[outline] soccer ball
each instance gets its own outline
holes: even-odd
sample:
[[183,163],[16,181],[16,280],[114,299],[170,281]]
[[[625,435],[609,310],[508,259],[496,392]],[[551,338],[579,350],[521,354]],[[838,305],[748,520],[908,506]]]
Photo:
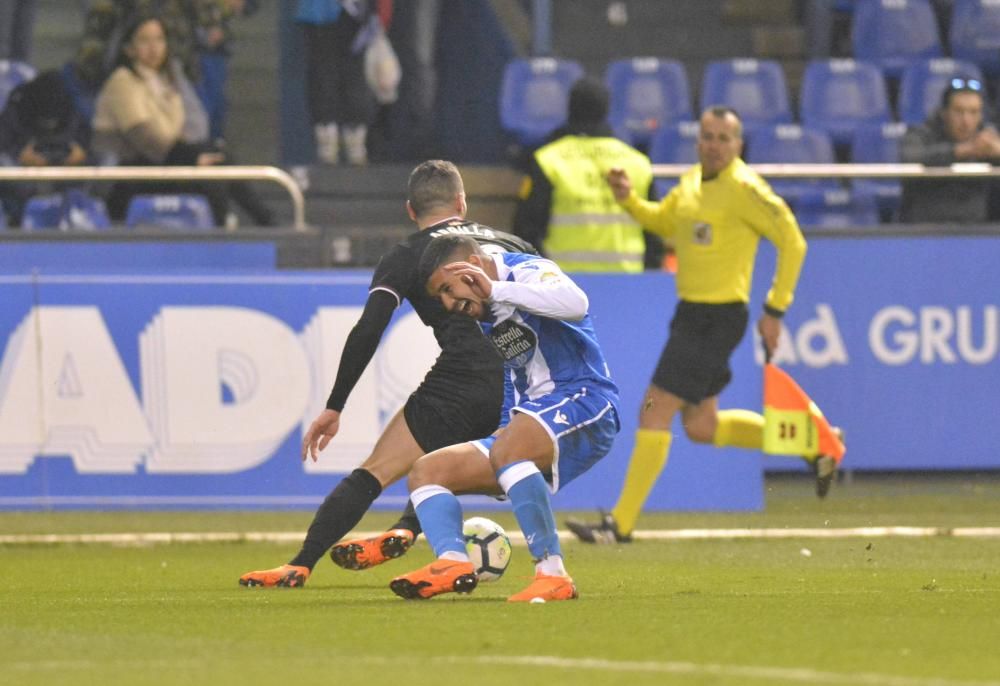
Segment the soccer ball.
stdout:
[[503,528],[492,520],[482,517],[474,517],[464,521],[463,530],[467,552],[474,566],[479,580],[483,582],[498,580],[503,574],[509,564],[512,552],[511,542]]

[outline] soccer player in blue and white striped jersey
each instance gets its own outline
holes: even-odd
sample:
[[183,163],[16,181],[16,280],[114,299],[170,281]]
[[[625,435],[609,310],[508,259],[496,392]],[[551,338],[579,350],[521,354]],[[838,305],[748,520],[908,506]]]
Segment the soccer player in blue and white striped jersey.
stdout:
[[477,582],[462,536],[463,512],[455,494],[480,493],[508,496],[536,564],[536,578],[527,589],[508,598],[513,602],[564,600],[577,598],[577,589],[565,568],[549,496],[586,471],[607,453],[619,429],[618,396],[589,318],[587,296],[554,262],[537,256],[513,253],[491,254],[464,236],[436,240],[421,259],[420,271],[429,290],[451,313],[476,318],[504,359],[506,376],[506,423],[491,437],[444,448],[419,458],[410,473],[409,486],[420,522],[438,560],[422,568],[392,580],[390,588],[404,598],[426,598],[446,592],[470,592]]

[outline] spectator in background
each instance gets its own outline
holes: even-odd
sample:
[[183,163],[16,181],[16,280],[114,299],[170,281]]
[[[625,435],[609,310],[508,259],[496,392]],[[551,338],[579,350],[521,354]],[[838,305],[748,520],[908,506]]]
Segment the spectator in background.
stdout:
[[230,22],[233,17],[248,16],[258,9],[258,0],[213,0],[209,2],[194,2],[194,9],[198,12],[194,23],[200,74],[200,80],[196,82],[197,91],[208,116],[210,138],[214,140],[223,139],[226,109],[225,89],[228,78],[229,43],[232,37]]
[[[227,161],[227,155],[207,141],[207,123],[205,114],[179,66],[172,60],[164,24],[157,16],[137,18],[124,32],[119,66],[108,79],[98,95],[93,123],[93,146],[95,154],[113,158],[122,164],[141,165],[217,165]],[[107,202],[112,219],[123,220],[131,197],[140,193],[171,193],[186,192],[202,194],[208,198],[217,226],[225,223],[230,195],[246,209],[257,225],[268,226],[274,222],[271,212],[242,182],[221,183],[126,182],[114,184]]]
[[226,63],[231,32],[229,22],[235,16],[250,14],[257,9],[258,0],[95,0],[86,13],[84,33],[77,54],[66,69],[77,107],[86,118],[93,118],[93,102],[99,89],[117,66],[124,32],[138,16],[158,16],[164,26],[170,41],[172,57],[179,62],[188,81],[195,85],[209,119],[211,139],[221,138],[224,130]]
[[37,4],[36,0],[0,0],[0,59],[14,60],[29,63],[31,56],[31,48]]
[[[611,168],[626,168],[640,197],[647,197],[651,186],[652,174],[648,157],[613,136],[607,121],[609,94],[605,86],[597,80],[585,78],[575,83],[570,92],[567,123],[551,135],[551,141],[534,152],[521,192],[514,219],[513,232],[531,243],[564,270],[574,271],[638,273],[643,270],[647,245],[642,227],[619,206],[604,178]],[[658,268],[663,245],[653,236],[653,262]]]
[[376,115],[376,102],[364,75],[364,35],[362,31],[374,11],[374,2],[366,0],[299,0],[296,21],[303,24],[305,44],[307,104],[314,131],[319,161],[331,164],[338,164],[342,142],[346,160],[350,165],[364,165],[368,162],[367,142],[368,128]]
[[[32,80],[19,86],[13,90],[0,117],[0,164],[30,167],[81,165],[88,161],[87,146],[87,127],[78,114],[59,74],[54,71],[44,71]],[[0,193],[12,224],[20,224],[25,201],[32,196],[40,193],[39,185],[33,183],[23,184],[0,184]]]
[[[984,115],[985,105],[983,85],[979,80],[954,78],[942,95],[941,107],[922,125],[908,130],[901,141],[901,161],[905,163],[919,163],[930,166],[943,166],[963,162],[983,162],[1000,163],[1000,136],[993,124],[989,123]],[[996,181],[985,179],[958,178],[925,180],[904,179],[901,218],[905,222],[973,223],[1000,220],[1000,190]]]

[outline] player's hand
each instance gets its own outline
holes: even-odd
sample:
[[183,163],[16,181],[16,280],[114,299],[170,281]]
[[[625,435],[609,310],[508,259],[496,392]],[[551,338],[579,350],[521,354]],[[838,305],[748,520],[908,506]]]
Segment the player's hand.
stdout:
[[303,438],[301,458],[304,462],[309,456],[315,463],[318,459],[319,454],[339,431],[340,413],[334,410],[324,409],[312,423]]
[[757,327],[769,359],[774,353],[777,348],[781,329],[781,319],[765,313],[759,319]]
[[486,300],[490,299],[492,292],[492,281],[482,268],[468,262],[456,262],[445,265],[443,268],[447,273],[459,276],[462,281],[468,285],[476,296]]
[[612,168],[607,174],[606,179],[613,193],[616,200],[620,202],[628,198],[632,191],[632,185],[629,177],[626,171],[621,168]]

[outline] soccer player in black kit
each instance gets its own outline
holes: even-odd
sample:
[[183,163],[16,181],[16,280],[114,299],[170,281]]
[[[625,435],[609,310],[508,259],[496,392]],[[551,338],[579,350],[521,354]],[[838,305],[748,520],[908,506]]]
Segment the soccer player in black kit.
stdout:
[[297,587],[304,585],[317,561],[330,549],[333,562],[347,569],[363,569],[404,554],[421,530],[411,504],[393,527],[378,536],[335,544],[356,525],[383,489],[407,474],[418,457],[443,447],[492,434],[499,424],[504,391],[503,361],[474,319],[448,313],[438,300],[429,296],[417,272],[423,250],[438,237],[459,233],[477,238],[486,251],[536,252],[529,244],[516,237],[464,219],[467,209],[462,178],[453,163],[432,159],[417,166],[409,176],[407,212],[419,229],[384,255],[375,270],[365,308],[345,343],[335,383],[324,409],[303,437],[302,459],[315,459],[338,432],[343,405],[374,354],[395,309],[407,298],[424,324],[431,327],[442,351],[429,372],[398,413],[388,423],[368,458],[332,490],[316,513],[299,553],[288,563],[272,569],[244,573],[238,581],[244,586]]

